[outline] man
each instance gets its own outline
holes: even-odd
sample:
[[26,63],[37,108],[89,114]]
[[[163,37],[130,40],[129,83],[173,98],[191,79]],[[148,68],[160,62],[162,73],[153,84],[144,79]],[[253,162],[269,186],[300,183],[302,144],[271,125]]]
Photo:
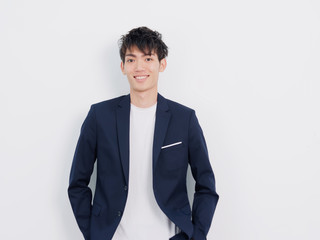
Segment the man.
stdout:
[[[132,30],[121,38],[120,54],[121,58],[121,71],[127,76],[130,86],[130,93],[116,98],[93,104],[82,126],[74,157],[70,175],[70,181],[68,192],[73,211],[80,229],[86,240],[162,240],[169,239],[173,240],[184,239],[205,240],[208,232],[219,197],[215,190],[215,179],[209,160],[205,140],[194,110],[173,101],[166,99],[157,92],[159,72],[163,72],[167,66],[166,58],[168,51],[167,47],[161,39],[160,34],[145,27],[141,27]],[[188,163],[191,167],[192,173],[196,183],[192,211],[187,196],[186,178]],[[95,161],[97,161],[97,177],[95,195],[92,203],[92,192],[88,186]]]

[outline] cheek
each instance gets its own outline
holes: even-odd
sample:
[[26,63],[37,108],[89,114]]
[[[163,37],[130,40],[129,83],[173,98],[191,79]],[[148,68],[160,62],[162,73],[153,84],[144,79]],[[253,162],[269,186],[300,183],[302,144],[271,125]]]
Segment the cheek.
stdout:
[[124,68],[124,72],[126,75],[130,75],[130,74],[132,71],[130,67],[131,66],[127,66]]
[[155,73],[159,72],[160,69],[158,68],[161,66],[157,65],[151,65],[153,66],[149,66],[149,71],[153,73]]

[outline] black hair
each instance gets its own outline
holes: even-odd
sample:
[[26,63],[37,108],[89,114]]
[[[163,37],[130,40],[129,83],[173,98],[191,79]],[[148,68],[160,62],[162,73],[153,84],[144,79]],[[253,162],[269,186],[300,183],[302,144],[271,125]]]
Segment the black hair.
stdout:
[[125,62],[125,56],[127,49],[131,50],[130,49],[135,46],[146,55],[151,55],[153,50],[158,56],[159,62],[168,55],[168,48],[162,40],[162,35],[158,32],[150,29],[146,27],[139,27],[131,30],[125,35],[122,35],[119,41],[120,57],[123,63]]

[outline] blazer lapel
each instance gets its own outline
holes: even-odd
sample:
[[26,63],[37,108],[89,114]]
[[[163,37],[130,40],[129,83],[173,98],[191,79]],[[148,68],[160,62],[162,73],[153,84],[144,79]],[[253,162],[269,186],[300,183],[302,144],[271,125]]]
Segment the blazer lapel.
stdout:
[[156,170],[155,169],[161,149],[162,144],[163,146],[164,138],[165,138],[168,126],[171,115],[169,108],[167,104],[167,100],[161,95],[158,92],[157,101],[156,117],[155,124],[154,136],[153,149],[153,170]]
[[128,94],[119,102],[118,107],[116,112],[117,130],[118,138],[118,142],[120,153],[120,157],[125,178],[126,183],[128,184],[129,166],[129,137],[130,115],[130,94]]
[[[128,94],[119,102],[116,114],[118,141],[123,172],[127,184],[128,184],[129,168],[129,142],[130,112],[130,94]],[[153,151],[152,159],[153,161],[153,171],[157,163],[158,159],[164,140],[168,126],[171,115],[166,99],[158,93],[157,98],[157,104],[155,126],[154,132]]]

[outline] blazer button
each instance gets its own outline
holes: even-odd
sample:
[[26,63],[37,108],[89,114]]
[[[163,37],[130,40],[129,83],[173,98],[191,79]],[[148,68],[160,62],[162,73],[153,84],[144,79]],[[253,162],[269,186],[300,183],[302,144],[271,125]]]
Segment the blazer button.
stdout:
[[118,216],[120,217],[122,213],[121,211],[118,211]]
[[124,191],[127,191],[128,189],[128,187],[126,186],[124,186]]

